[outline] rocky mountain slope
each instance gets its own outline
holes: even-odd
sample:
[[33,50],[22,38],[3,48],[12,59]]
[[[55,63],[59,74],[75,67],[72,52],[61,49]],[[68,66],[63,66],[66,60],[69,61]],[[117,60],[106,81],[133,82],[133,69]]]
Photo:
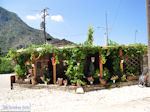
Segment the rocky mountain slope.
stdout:
[[[0,8],[0,47],[2,51],[2,52],[6,52],[11,48],[19,49],[20,48],[24,48],[30,45],[31,44],[43,44],[44,42],[43,32],[39,30],[32,28],[29,26],[18,17],[17,14],[16,14],[5,9],[1,7]],[[55,43],[57,41],[59,45],[59,41],[61,44],[61,40],[54,38],[51,35],[47,34],[47,36],[49,43]],[[65,42],[64,46],[66,44]]]

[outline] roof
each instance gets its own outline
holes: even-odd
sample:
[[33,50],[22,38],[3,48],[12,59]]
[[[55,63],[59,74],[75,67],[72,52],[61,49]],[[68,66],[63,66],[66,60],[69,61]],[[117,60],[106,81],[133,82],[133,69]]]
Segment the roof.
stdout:
[[56,39],[48,41],[47,42],[47,43],[57,47],[61,47],[71,45],[76,45],[76,44],[72,42],[65,39],[59,40],[60,39]]

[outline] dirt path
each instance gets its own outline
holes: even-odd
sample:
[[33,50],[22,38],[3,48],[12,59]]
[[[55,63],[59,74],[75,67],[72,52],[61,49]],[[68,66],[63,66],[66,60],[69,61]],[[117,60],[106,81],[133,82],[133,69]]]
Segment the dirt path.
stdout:
[[1,89],[0,92],[0,110],[2,110],[4,106],[7,107],[12,107],[16,106],[21,107],[25,107],[33,112],[150,112],[150,88],[141,88],[137,86],[130,86],[128,87],[116,88],[108,90],[102,90],[98,91],[88,92],[84,94],[77,94],[61,91],[57,91],[49,89],[32,89],[22,88],[18,87],[11,91],[12,90],[7,90]]

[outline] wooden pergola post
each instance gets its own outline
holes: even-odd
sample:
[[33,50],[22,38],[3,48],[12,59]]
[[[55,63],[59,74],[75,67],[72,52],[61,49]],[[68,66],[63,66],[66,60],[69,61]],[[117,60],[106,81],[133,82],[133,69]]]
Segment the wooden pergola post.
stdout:
[[99,55],[99,64],[100,74],[100,78],[104,77],[103,76],[103,65],[101,57],[101,55]]
[[33,85],[37,84],[37,80],[35,79],[37,79],[37,75],[36,71],[37,67],[36,69],[37,66],[36,59],[35,55],[33,55],[32,60],[32,64],[33,72],[32,83]]
[[53,69],[53,83],[56,84],[56,63],[55,54],[53,53],[52,61]]
[[36,66],[37,66],[36,63],[36,61],[33,65],[33,73],[34,77],[33,75],[34,84],[38,83],[37,82],[37,81],[36,78],[37,80],[37,76],[36,69],[37,69]]
[[119,51],[119,55],[121,60],[120,61],[120,67],[122,73],[123,71],[123,53],[121,48]]

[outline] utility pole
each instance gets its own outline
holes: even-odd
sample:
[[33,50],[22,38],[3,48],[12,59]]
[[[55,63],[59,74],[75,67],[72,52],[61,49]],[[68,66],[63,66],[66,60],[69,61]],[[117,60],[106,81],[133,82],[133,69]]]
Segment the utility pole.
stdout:
[[109,36],[109,32],[108,34],[109,30],[108,25],[107,15],[107,11],[105,14],[105,25],[107,26],[103,27],[98,27],[100,26],[97,27],[98,29],[101,28],[105,30],[105,31],[104,35],[106,40],[104,41],[106,42],[105,45],[108,46]]
[[106,33],[105,31],[106,35],[106,46],[108,46],[108,38],[109,40],[108,35],[108,24],[107,17],[107,13],[106,11],[105,16],[106,28]]
[[48,11],[48,8],[44,8],[41,12],[42,14],[41,15],[42,21],[40,25],[41,29],[43,30],[44,38],[44,42],[46,45],[46,16],[48,16],[49,15],[47,9]]

